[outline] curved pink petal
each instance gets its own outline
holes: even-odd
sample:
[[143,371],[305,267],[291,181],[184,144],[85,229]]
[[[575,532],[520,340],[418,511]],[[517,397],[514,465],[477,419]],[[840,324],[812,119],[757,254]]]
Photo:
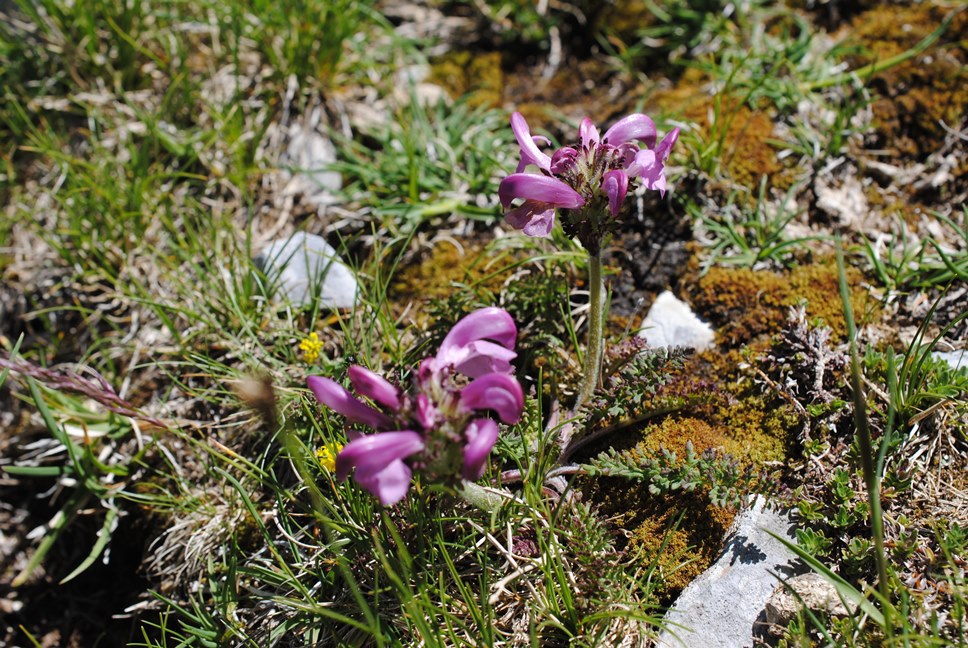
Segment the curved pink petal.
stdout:
[[380,470],[364,471],[358,470],[354,475],[354,480],[370,493],[377,497],[383,506],[390,506],[395,504],[405,497],[410,485],[413,470],[401,460],[394,460]]
[[653,120],[643,114],[637,113],[626,116],[611,126],[605,133],[602,139],[609,145],[614,146],[635,140],[642,141],[650,148],[655,144],[657,132]]
[[609,209],[613,217],[618,217],[622,204],[626,197],[628,185],[628,177],[624,171],[619,169],[615,169],[605,173],[602,182],[602,187],[608,197],[609,203]]
[[445,337],[440,346],[437,355],[437,360],[446,364],[454,362],[454,358],[464,360],[465,347],[473,342],[487,339],[492,340],[507,349],[513,349],[516,341],[517,333],[516,325],[510,315],[504,309],[497,307],[484,307],[473,312],[460,319]]
[[581,195],[568,185],[560,180],[547,176],[522,173],[510,174],[502,180],[499,187],[499,197],[502,205],[506,210],[514,199],[519,198],[544,203],[550,206],[568,208],[577,208],[583,206],[585,202]]
[[392,424],[390,419],[382,413],[357,399],[344,388],[333,380],[320,376],[308,376],[307,384],[321,403],[344,416],[349,422],[365,424],[376,429],[385,429]]
[[636,157],[636,161],[630,168],[635,168],[644,185],[650,190],[658,190],[663,197],[666,187],[666,183],[664,175],[664,165],[661,160],[656,157],[656,152],[649,150],[644,150]]
[[668,158],[672,148],[676,143],[681,130],[677,127],[668,133],[667,134],[655,149],[656,154],[661,161],[665,162]]
[[496,442],[498,435],[498,425],[491,419],[476,419],[469,424],[465,432],[468,441],[463,451],[464,463],[462,470],[463,479],[474,480],[479,479],[483,473],[487,458]]
[[[528,164],[532,164],[545,171],[549,171],[551,160],[549,156],[540,151],[535,141],[536,138],[531,135],[529,127],[523,116],[518,112],[514,112],[511,116],[510,121],[512,129],[520,147],[522,159],[517,170],[520,173]],[[540,139],[547,141],[545,137]]]
[[639,177],[653,168],[657,162],[656,152],[651,149],[642,149],[637,152],[632,162],[625,170],[627,176],[632,178]]
[[509,210],[505,215],[506,221],[513,227],[532,237],[548,237],[553,229],[555,216],[555,209],[546,204],[533,201],[527,201],[520,206]]
[[412,431],[393,431],[363,436],[351,441],[341,450],[336,459],[336,475],[339,480],[345,480],[351,469],[356,468],[357,473],[371,473],[381,470],[394,461],[402,459],[423,450],[425,445],[420,434]]
[[462,390],[460,400],[461,406],[469,411],[480,410],[492,410],[497,413],[502,422],[510,424],[518,422],[522,414],[524,402],[522,388],[517,380],[506,374],[493,373],[482,376],[474,380]]
[[415,415],[417,422],[421,425],[424,430],[432,429],[437,423],[439,416],[439,411],[426,394],[420,393],[417,397],[417,403],[415,411]]
[[581,145],[584,150],[589,150],[597,146],[600,140],[600,135],[598,129],[588,117],[584,117],[579,125],[579,140]]
[[399,389],[393,385],[381,376],[359,365],[351,365],[348,370],[348,376],[356,392],[371,399],[377,403],[393,410],[399,410],[401,406],[399,398]]
[[466,376],[473,378],[492,373],[500,373],[509,374],[513,372],[513,368],[510,362],[517,356],[515,352],[500,345],[484,340],[480,340],[469,343],[463,347],[460,359],[455,357],[453,363],[457,371]]

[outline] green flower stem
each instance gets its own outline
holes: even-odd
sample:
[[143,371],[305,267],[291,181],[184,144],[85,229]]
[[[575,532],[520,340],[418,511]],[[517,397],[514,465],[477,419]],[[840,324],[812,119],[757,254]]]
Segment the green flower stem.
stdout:
[[588,339],[583,370],[583,382],[575,406],[575,410],[590,399],[598,386],[600,379],[603,354],[603,326],[604,322],[602,300],[603,288],[601,259],[599,255],[590,253],[588,258],[590,301]]

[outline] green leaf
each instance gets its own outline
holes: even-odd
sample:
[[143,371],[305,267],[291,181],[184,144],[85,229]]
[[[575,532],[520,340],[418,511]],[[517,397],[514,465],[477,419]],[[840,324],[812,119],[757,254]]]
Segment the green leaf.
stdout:
[[60,581],[60,584],[64,584],[70,581],[85,571],[97,558],[101,556],[111,539],[114,528],[119,516],[117,509],[109,508],[106,515],[101,529],[98,533],[98,538],[87,557],[69,574]]
[[819,561],[796,544],[781,536],[768,531],[768,533],[797,555],[809,566],[833,585],[844,602],[853,603],[877,624],[883,628],[884,622],[884,615],[866,596],[855,588],[851,584],[828,568]]

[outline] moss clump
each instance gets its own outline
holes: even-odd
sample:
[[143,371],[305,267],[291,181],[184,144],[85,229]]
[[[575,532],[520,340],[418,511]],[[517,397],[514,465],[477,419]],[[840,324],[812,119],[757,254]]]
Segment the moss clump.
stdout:
[[505,82],[501,64],[500,54],[496,52],[474,53],[467,51],[454,51],[444,55],[432,63],[431,68],[430,81],[444,87],[452,97],[465,97],[469,107],[479,107],[496,108],[501,106],[503,89]]
[[[944,125],[956,128],[963,122],[968,101],[968,40],[964,37],[968,30],[968,13],[960,11],[936,45],[921,54],[875,75],[870,84],[881,95],[872,105],[877,138],[876,147],[892,151],[899,157],[916,156],[921,159],[942,148],[948,135]],[[889,58],[907,51],[936,29],[951,9],[931,3],[918,3],[902,6],[892,3],[883,3],[853,18],[850,34],[863,45],[866,54],[853,61],[857,67]]]
[[717,155],[719,168],[734,184],[751,188],[757,188],[762,177],[767,176],[768,186],[783,189],[789,188],[795,182],[797,173],[793,166],[787,167],[777,158],[777,150],[770,143],[774,128],[774,116],[766,110],[752,110],[735,97],[724,96],[717,109],[717,99],[708,93],[709,77],[697,69],[685,73],[674,88],[657,91],[652,98],[661,111],[681,114],[685,120],[695,122],[699,128],[699,134],[704,147],[711,147],[709,155]]
[[712,425],[704,420],[685,416],[680,418],[669,417],[658,424],[647,427],[643,433],[644,439],[635,449],[640,453],[646,455],[652,455],[664,448],[675,453],[680,457],[686,453],[686,444],[691,443],[696,452],[700,453],[708,449],[719,448],[725,449],[729,441],[722,427]]
[[446,298],[455,291],[455,286],[473,286],[475,290],[490,293],[491,297],[499,293],[507,275],[492,265],[493,255],[487,252],[485,246],[475,241],[465,242],[438,241],[428,253],[423,253],[418,262],[408,264],[395,276],[390,288],[390,301],[405,304],[411,301],[427,301]]
[[[749,342],[757,337],[778,331],[786,320],[789,307],[805,303],[808,318],[822,321],[833,330],[834,336],[841,339],[847,334],[839,292],[837,266],[831,258],[819,262],[796,267],[787,272],[756,271],[746,268],[713,268],[690,287],[690,299],[701,316],[708,318],[717,329],[720,342],[732,346]],[[866,290],[860,286],[862,278],[860,271],[854,268],[847,268],[847,277],[855,317],[862,323],[870,320],[877,304]]]
[[704,492],[679,492],[668,495],[655,495],[650,493],[647,486],[616,478],[599,478],[585,485],[584,489],[596,502],[602,515],[620,527],[629,530],[627,550],[637,556],[644,569],[654,565],[657,571],[652,577],[653,593],[659,603],[667,603],[673,600],[685,586],[711,565],[722,549],[722,542],[735,516],[735,512],[712,505]]
[[712,505],[703,493],[690,493],[678,496],[651,497],[644,503],[643,512],[647,514],[631,534],[630,549],[640,552],[644,564],[655,564],[658,571],[660,584],[656,591],[661,602],[671,601],[692,581],[712,564],[722,549],[722,542],[735,516],[735,512]]
[[732,115],[724,118],[731,119],[724,141],[723,150],[723,162],[727,173],[734,182],[744,187],[757,187],[762,177],[766,176],[772,184],[778,176],[789,182],[786,174],[780,175],[783,167],[777,157],[777,151],[767,142],[773,135],[773,118],[763,112],[753,112],[744,106],[738,106]]
[[670,417],[657,424],[649,426],[642,433],[643,439],[636,447],[636,451],[642,454],[653,455],[662,448],[675,452],[678,457],[684,456],[687,443],[691,443],[696,453],[711,449],[718,449],[734,457],[742,464],[761,464],[765,462],[782,461],[793,430],[799,429],[799,422],[795,414],[782,407],[770,407],[762,398],[750,396],[729,403],[716,409],[712,420],[705,420],[690,416]]

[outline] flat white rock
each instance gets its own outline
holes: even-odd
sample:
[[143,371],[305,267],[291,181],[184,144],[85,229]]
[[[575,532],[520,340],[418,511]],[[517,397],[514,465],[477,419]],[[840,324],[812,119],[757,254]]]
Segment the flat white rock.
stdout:
[[963,350],[949,351],[936,351],[931,354],[936,359],[946,361],[954,370],[959,370],[968,368],[968,349]]
[[341,260],[334,249],[321,237],[303,232],[296,232],[291,237],[270,241],[254,260],[272,281],[278,284],[277,298],[284,296],[292,305],[301,306],[309,305],[317,294],[323,306],[335,308],[350,308],[354,306],[358,292],[358,283],[353,271]]
[[643,321],[638,335],[645,338],[651,347],[660,348],[682,347],[703,350],[713,347],[715,334],[711,327],[697,317],[686,303],[680,300],[670,291],[664,291],[657,298]]
[[664,623],[668,629],[658,636],[657,645],[663,648],[738,648],[755,645],[754,635],[765,629],[766,617],[765,607],[779,582],[774,573],[787,579],[804,569],[795,554],[773,536],[771,532],[792,542],[794,538],[794,525],[786,513],[766,509],[763,497],[757,497],[751,508],[738,515],[731,528],[725,548],[717,561],[685,589],[665,616]]

